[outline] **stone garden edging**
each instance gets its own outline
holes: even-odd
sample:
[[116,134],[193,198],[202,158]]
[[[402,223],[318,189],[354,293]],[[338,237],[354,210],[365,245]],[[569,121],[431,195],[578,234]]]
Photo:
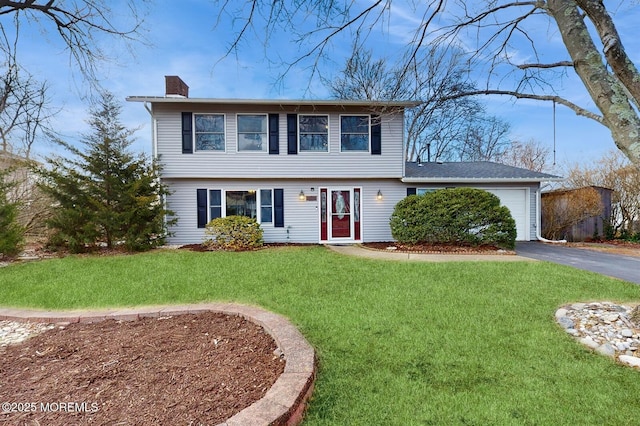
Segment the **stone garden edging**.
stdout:
[[556,321],[566,332],[575,338],[582,344],[593,350],[597,353],[617,360],[627,366],[640,368],[640,330],[628,319],[633,306],[606,302],[571,303],[560,307],[555,314]]

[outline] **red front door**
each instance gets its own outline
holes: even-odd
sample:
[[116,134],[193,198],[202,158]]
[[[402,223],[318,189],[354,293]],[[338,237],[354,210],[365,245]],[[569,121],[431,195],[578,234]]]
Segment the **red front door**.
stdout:
[[353,241],[360,240],[360,201],[361,188],[336,189],[330,188],[320,188],[320,229],[322,241]]
[[331,238],[352,238],[351,227],[351,190],[330,190],[331,210]]

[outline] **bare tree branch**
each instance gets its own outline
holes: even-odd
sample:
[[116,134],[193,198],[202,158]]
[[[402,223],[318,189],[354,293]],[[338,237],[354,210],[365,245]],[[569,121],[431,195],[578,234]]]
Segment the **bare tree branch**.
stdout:
[[96,40],[97,35],[108,35],[126,42],[145,42],[141,36],[141,30],[144,20],[140,12],[140,7],[146,0],[141,1],[127,0],[127,13],[118,13],[133,23],[123,28],[119,26],[116,13],[109,7],[110,3],[105,0],[82,0],[71,2],[40,1],[36,0],[12,1],[0,0],[0,16],[13,14],[18,18],[40,23],[44,32],[50,31],[45,26],[51,25],[68,50],[70,57],[77,66],[80,73],[94,86],[98,83],[97,74],[99,63],[109,57]]
[[524,70],[524,69],[533,68],[544,69],[562,67],[572,67],[574,66],[573,62],[569,61],[561,61],[559,62],[547,64],[538,64],[540,63],[532,64],[523,64],[517,65],[518,68]]
[[[511,96],[520,99],[530,99],[542,101],[552,101],[565,106],[571,109],[578,115],[586,117],[596,121],[602,124],[603,122],[603,117],[598,115],[575,104],[559,96],[551,95],[542,95],[522,93],[513,91],[503,90],[476,90],[472,91],[467,91],[452,96],[455,97],[474,96],[481,95],[502,95]],[[445,99],[449,99],[446,96]]]
[[15,35],[11,36],[6,32],[4,27],[0,27],[0,50],[5,52],[5,61],[0,67],[0,96],[0,152],[17,154],[26,158],[30,157],[32,147],[38,137],[45,133],[54,134],[49,121],[54,113],[49,106],[48,89],[46,82],[39,82],[31,75],[20,67],[16,54],[20,24],[18,17],[14,16]]

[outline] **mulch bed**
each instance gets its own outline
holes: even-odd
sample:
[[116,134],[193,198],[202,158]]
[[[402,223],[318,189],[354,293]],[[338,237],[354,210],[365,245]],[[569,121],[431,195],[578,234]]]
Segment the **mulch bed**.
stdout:
[[[448,244],[403,244],[396,242],[367,242],[360,245],[369,249],[387,251],[392,250],[400,252],[427,253],[471,254],[511,254],[515,253],[514,251],[506,250],[493,246],[488,245],[476,246],[471,246]],[[317,244],[285,243],[266,243],[262,248],[282,247],[293,246],[311,246]],[[201,244],[189,244],[179,247],[182,249],[199,252],[212,251]]]
[[116,424],[139,425],[164,424],[218,424],[262,398],[284,370],[285,362],[275,354],[276,343],[262,328],[240,317],[208,312],[171,317],[147,318],[132,322],[109,320],[91,324],[77,323],[50,330],[20,343],[0,349],[0,402],[14,404],[3,408],[0,414],[0,423],[56,425],[83,424]]
[[[280,247],[303,247],[318,246],[318,244],[306,243],[265,243],[259,248],[255,250]],[[186,244],[180,246],[179,249],[192,251],[197,252],[220,251],[226,251],[222,249],[209,248],[202,244]]]
[[501,254],[514,253],[513,251],[501,249],[497,247],[489,245],[473,246],[465,245],[443,244],[404,244],[396,242],[371,242],[361,244],[367,248],[377,250],[416,253],[438,253],[461,254]]

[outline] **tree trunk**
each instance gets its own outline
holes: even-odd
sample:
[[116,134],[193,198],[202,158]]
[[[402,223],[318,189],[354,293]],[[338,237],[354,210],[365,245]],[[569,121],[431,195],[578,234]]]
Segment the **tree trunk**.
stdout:
[[[565,45],[573,61],[575,71],[583,82],[591,97],[602,114],[606,125],[610,130],[614,141],[617,146],[636,166],[640,167],[640,118],[631,105],[627,91],[616,76],[609,73],[600,53],[594,43],[575,0],[548,0],[548,12],[555,20],[561,33]],[[580,0],[583,4],[599,3],[595,0]],[[613,70],[625,64],[612,65]]]

